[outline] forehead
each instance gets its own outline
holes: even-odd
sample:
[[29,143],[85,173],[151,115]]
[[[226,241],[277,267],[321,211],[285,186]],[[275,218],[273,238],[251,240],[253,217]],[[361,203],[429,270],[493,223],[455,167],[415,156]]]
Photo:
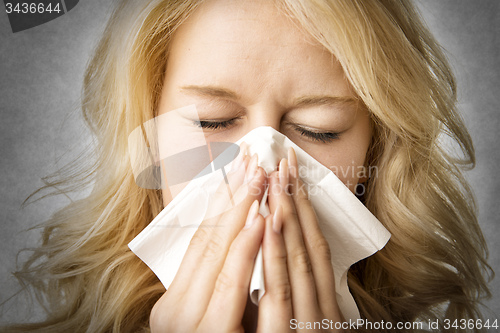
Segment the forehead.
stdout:
[[331,92],[332,79],[343,79],[343,71],[335,57],[301,28],[298,22],[288,15],[271,0],[260,1],[210,0],[200,5],[175,33],[171,44],[167,68],[168,75],[187,81],[195,79],[208,82],[196,82],[208,84],[220,83],[227,84],[238,89],[242,85],[241,78],[243,77],[261,88],[278,85],[283,89],[292,91],[297,82],[291,82],[300,78],[302,85],[313,86],[312,89],[322,87],[324,93]]
[[[253,35],[246,35],[249,40],[259,39],[262,42],[267,42],[259,37],[263,33],[269,37],[269,41],[273,40],[277,37],[284,39],[288,37],[299,37],[313,43],[314,41],[304,33],[289,35],[291,29],[298,31],[298,25],[294,23],[292,18],[273,0],[250,0],[246,1],[240,0],[209,0],[203,2],[193,13],[185,23],[183,30],[200,28],[207,33],[220,36],[220,41],[235,42],[239,42],[242,34],[253,31]],[[293,42],[295,38],[290,38],[289,42]]]
[[334,58],[311,36],[304,31],[296,20],[289,15],[273,0],[209,0],[202,3],[180,27],[175,33],[171,46],[172,51],[194,53],[198,51],[206,52],[206,47],[210,48],[211,53],[203,55],[218,54],[229,51],[235,55],[240,52],[242,57],[252,55],[263,58],[270,53],[277,51],[300,51],[293,54],[295,56],[302,54],[306,56],[311,53],[324,53],[324,57],[330,61]]

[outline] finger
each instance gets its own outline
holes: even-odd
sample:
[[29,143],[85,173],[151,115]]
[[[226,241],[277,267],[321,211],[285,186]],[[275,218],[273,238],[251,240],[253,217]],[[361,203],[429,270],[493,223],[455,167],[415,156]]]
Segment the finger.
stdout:
[[242,228],[247,217],[250,207],[255,200],[260,201],[263,195],[266,177],[264,169],[256,167],[256,160],[253,165],[249,165],[246,176],[248,181],[237,191],[234,197],[239,203],[233,208],[223,213],[221,217],[213,227],[210,236],[202,253],[199,253],[199,261],[192,271],[188,287],[183,296],[187,303],[185,304],[196,304],[199,310],[205,312],[213,292],[217,278],[222,268],[230,246],[233,241]]
[[309,255],[305,246],[298,217],[293,199],[284,189],[288,187],[289,183],[288,166],[286,160],[284,159],[280,162],[279,171],[272,174],[269,179],[269,204],[272,213],[280,206],[283,208],[283,235],[287,256],[287,261],[288,273],[291,287],[293,311],[295,318],[310,319],[317,312],[318,306],[313,274]]
[[[172,283],[169,288],[170,293],[177,292],[182,295],[189,287],[191,278],[194,270],[198,267],[200,259],[211,237],[214,227],[221,216],[217,216],[210,219],[205,219],[199,226],[191,240],[178,271]],[[243,185],[245,173],[250,160],[247,156],[243,156],[241,162],[236,170],[234,170],[227,175],[228,182],[231,188],[239,189]],[[222,211],[227,202],[227,196],[226,183],[222,183],[218,188],[212,197],[212,204]]]
[[[218,296],[212,296],[210,313],[201,312],[197,306],[182,306],[188,302],[183,298],[178,299],[171,294],[172,288],[162,296],[155,304],[150,315],[150,327],[158,332],[165,331],[167,327],[177,332],[179,327],[175,328],[175,323],[185,323],[181,330],[195,331],[197,326],[201,325],[202,318],[212,318],[216,320],[204,324],[224,323],[225,327],[236,327],[241,324],[241,320],[245,306],[249,283],[254,261],[262,239],[264,227],[264,219],[258,212],[259,205],[256,199],[250,209],[245,227],[240,233],[231,246],[226,262],[216,285],[216,291],[219,291]],[[230,313],[222,305],[231,304]],[[235,331],[234,328],[222,331]],[[211,294],[212,290],[206,290]],[[253,225],[248,224],[253,221]]]
[[249,285],[255,260],[261,243],[264,231],[264,218],[258,213],[259,207],[259,200],[254,200],[247,217],[245,226],[240,232],[231,245],[222,269],[216,281],[214,292],[211,298],[206,312],[200,327],[207,328],[213,332],[217,331],[224,332],[234,332],[239,330],[242,320],[248,296]]
[[297,161],[294,150],[291,147],[288,152],[289,169],[291,188],[291,192],[303,236],[305,246],[309,255],[313,275],[316,287],[318,291],[317,295],[319,304],[323,312],[329,314],[338,312],[338,307],[336,299],[334,273],[331,261],[331,255],[329,245],[321,231],[316,214],[312,205],[309,200],[306,188],[299,178]]
[[283,222],[283,211],[281,207],[276,207],[274,214],[269,215],[266,219],[266,228],[262,245],[265,285],[266,292],[259,303],[258,328],[258,332],[284,332],[291,331],[289,323],[293,316],[293,312],[291,296],[291,288],[288,276],[286,249],[281,231]]
[[[209,197],[208,208],[204,220],[209,219],[218,219],[223,212],[230,208],[234,207],[235,203],[234,195],[243,183],[246,167],[249,165],[250,159],[246,154],[247,147],[245,143],[243,143],[239,154],[232,164],[230,173],[226,176],[222,168],[221,171],[218,175],[223,177],[223,179],[219,179],[221,182],[214,194]],[[244,169],[242,165],[242,164],[244,164]]]

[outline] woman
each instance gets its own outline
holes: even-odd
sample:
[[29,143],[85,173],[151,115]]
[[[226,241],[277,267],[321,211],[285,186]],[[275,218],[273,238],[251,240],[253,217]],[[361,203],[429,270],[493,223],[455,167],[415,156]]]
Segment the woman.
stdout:
[[[280,163],[280,171],[267,177],[250,157],[242,157],[241,168],[228,179],[239,189],[249,184],[262,188],[266,182],[292,186],[292,194],[270,193],[269,205],[272,213],[267,219],[255,213],[254,201],[260,198],[248,192],[241,204],[226,212],[218,221],[236,221],[231,230],[218,235],[198,232],[168,293],[153,274],[126,246],[171,200],[167,191],[140,189],[135,183],[128,155],[128,134],[149,119],[185,105],[196,104],[205,136],[233,142],[257,126],[273,126],[327,167],[377,166],[377,178],[336,174],[354,192],[358,183],[366,187],[363,202],[393,235],[383,250],[351,267],[348,283],[363,317],[373,322],[411,322],[417,320],[479,318],[477,303],[481,295],[487,295],[485,245],[477,223],[471,194],[459,167],[475,164],[471,140],[455,110],[455,84],[444,56],[408,1],[210,1],[122,1],[115,11],[86,73],[83,112],[97,139],[96,164],[87,177],[96,183],[90,196],[63,209],[46,223],[43,245],[17,274],[21,280],[32,285],[51,310],[46,322],[24,327],[54,332],[63,331],[161,331],[228,330],[249,329],[258,317],[258,331],[289,330],[291,321],[343,320],[330,286],[333,276],[325,244],[304,193],[299,192],[300,180],[295,173],[293,152]],[[259,244],[263,244],[267,291],[257,310],[245,302],[250,264]],[[465,157],[459,159],[447,154],[438,139],[445,132],[460,146]],[[218,296],[222,291],[231,298],[223,300]],[[208,247],[212,256],[202,255]]]

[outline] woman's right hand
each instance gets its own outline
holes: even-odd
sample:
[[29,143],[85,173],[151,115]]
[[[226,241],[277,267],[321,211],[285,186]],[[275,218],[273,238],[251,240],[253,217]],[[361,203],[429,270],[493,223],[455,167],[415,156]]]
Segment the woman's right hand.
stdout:
[[[239,161],[240,166],[228,175],[228,184],[223,183],[215,195],[211,209],[223,213],[207,215],[215,217],[204,220],[191,241],[176,277],[169,288],[153,307],[150,316],[150,327],[152,332],[243,332],[242,320],[247,300],[250,280],[255,259],[264,234],[264,219],[258,212],[258,205],[263,195],[267,177],[263,169],[257,167],[257,155],[250,159],[242,154]],[[231,188],[233,207],[228,209],[227,185]]]
[[[323,332],[338,333],[346,331],[337,325],[344,322],[336,297],[334,273],[332,265],[329,245],[321,231],[316,214],[306,192],[306,188],[299,178],[297,161],[294,151],[290,148],[288,160],[282,159],[278,171],[269,174],[269,208],[272,213],[266,219],[266,228],[262,248],[266,292],[259,303],[257,333],[278,332]],[[315,323],[320,323],[321,328]]]

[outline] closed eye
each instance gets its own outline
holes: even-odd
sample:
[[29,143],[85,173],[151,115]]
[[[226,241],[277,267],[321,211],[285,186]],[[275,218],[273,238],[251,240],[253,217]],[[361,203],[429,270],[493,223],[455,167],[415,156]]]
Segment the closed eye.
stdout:
[[[336,132],[324,132],[307,129],[298,125],[294,125],[295,130],[302,136],[306,137],[309,141],[324,143],[330,143],[335,140],[339,139],[340,133]],[[203,129],[210,130],[216,130],[225,129],[229,128],[234,125],[238,118],[234,118],[228,120],[220,121],[210,120],[206,120],[194,121],[195,125]]]
[[236,122],[237,118],[221,121],[216,121],[206,120],[194,121],[194,124],[199,127],[205,129],[214,130],[221,129],[225,129],[231,126]]
[[314,142],[329,143],[337,139],[339,139],[340,133],[336,132],[325,132],[315,131],[309,130],[303,127],[298,126],[294,126],[296,131],[300,133],[301,135]]

